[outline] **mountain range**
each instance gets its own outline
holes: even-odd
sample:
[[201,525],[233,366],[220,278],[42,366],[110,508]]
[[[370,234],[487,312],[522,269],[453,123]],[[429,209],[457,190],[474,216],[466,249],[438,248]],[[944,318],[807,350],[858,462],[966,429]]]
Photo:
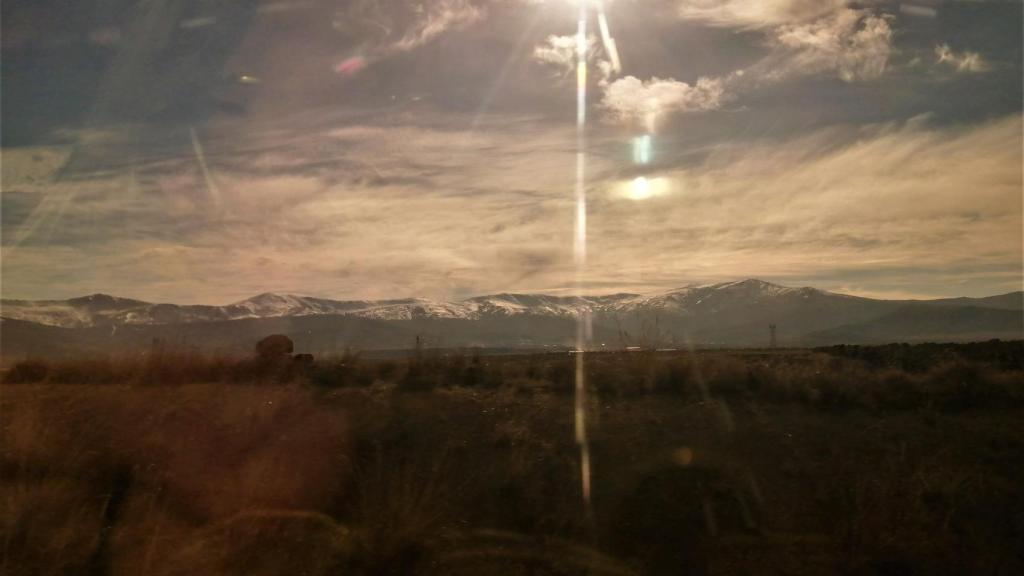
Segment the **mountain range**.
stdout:
[[735,347],[767,346],[770,342],[769,325],[774,325],[779,346],[805,346],[826,344],[1014,339],[1024,338],[1024,291],[983,298],[956,298],[933,300],[884,300],[845,295],[808,287],[792,288],[754,279],[689,286],[654,294],[627,293],[582,297],[503,293],[447,302],[418,299],[374,300],[340,300],[268,293],[223,306],[153,303],[101,294],[65,300],[0,300],[0,351],[5,357],[125,352],[145,349],[155,341],[222,351],[248,350],[259,337],[275,332],[291,335],[299,351],[322,353],[349,348],[375,350],[411,348],[418,338],[432,346],[542,349],[572,347],[579,312],[587,316],[595,348],[702,346]]

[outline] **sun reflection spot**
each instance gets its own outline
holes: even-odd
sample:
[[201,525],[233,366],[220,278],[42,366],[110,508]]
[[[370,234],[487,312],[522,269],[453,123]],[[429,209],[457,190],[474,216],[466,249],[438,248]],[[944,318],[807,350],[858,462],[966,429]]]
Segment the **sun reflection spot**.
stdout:
[[652,194],[650,182],[646,178],[641,176],[636,178],[631,182],[629,192],[629,198],[636,200],[644,200],[650,198]]
[[622,181],[613,189],[616,196],[635,201],[642,201],[663,196],[668,195],[673,187],[669,179],[662,177],[655,177],[639,176],[631,180]]

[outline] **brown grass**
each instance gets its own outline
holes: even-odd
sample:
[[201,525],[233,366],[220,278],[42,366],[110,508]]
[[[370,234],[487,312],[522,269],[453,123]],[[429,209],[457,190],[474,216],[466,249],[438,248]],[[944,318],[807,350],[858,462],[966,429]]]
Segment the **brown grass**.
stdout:
[[594,473],[593,516],[582,506],[571,400],[563,382],[569,358],[553,356],[421,358],[418,377],[430,385],[406,386],[410,363],[367,359],[351,353],[301,370],[277,364],[243,384],[251,360],[195,357],[108,359],[45,364],[45,369],[23,368],[0,388],[0,572],[7,574],[573,574],[678,574],[682,565],[691,573],[924,574],[1015,573],[1024,565],[1024,447],[1019,434],[1021,373],[1011,368],[953,357],[914,370],[823,353],[705,353],[692,354],[609,354],[588,356],[588,374],[595,392],[589,410]]

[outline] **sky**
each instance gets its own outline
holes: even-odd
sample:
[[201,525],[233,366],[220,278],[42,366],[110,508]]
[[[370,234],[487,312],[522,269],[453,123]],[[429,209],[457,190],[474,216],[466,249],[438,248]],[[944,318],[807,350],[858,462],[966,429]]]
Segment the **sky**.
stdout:
[[[2,297],[53,300],[100,292],[152,301],[225,304],[268,291],[345,299],[416,297],[451,299],[501,292],[587,293],[648,292],[747,277],[881,298],[982,296],[1022,290],[1022,1],[610,0],[588,2],[585,166],[587,261],[578,275],[574,257],[577,96],[575,41],[579,0],[260,0],[5,0],[2,6]],[[606,13],[610,43],[598,26],[599,7]]]

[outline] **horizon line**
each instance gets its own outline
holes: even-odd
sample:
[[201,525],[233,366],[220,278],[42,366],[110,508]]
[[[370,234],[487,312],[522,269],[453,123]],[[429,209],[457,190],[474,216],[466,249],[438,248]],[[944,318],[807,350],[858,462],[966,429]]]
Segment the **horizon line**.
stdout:
[[1024,288],[982,296],[925,296],[898,298],[889,298],[818,288],[810,285],[792,286],[751,277],[737,280],[703,283],[690,283],[675,287],[634,292],[621,290],[601,293],[592,293],[579,296],[567,294],[551,293],[555,291],[569,291],[568,288],[522,292],[505,291],[480,293],[475,295],[454,299],[434,299],[415,296],[375,298],[364,298],[354,297],[342,298],[299,293],[288,291],[263,291],[251,296],[223,304],[193,303],[180,303],[173,301],[149,300],[127,296],[116,295],[109,292],[96,292],[63,298],[21,298],[0,296],[0,301],[41,302],[63,302],[101,296],[133,301],[153,305],[166,304],[180,306],[202,306],[221,307],[238,305],[257,298],[268,295],[285,297],[308,298],[338,302],[381,302],[424,301],[438,303],[460,303],[480,298],[499,296],[544,296],[569,299],[580,298],[600,298],[619,295],[630,296],[649,296],[691,289],[708,288],[750,282],[758,282],[772,286],[794,290],[811,289],[830,294],[871,300],[921,302],[961,298],[972,299],[980,299],[1011,295],[1024,292]]

